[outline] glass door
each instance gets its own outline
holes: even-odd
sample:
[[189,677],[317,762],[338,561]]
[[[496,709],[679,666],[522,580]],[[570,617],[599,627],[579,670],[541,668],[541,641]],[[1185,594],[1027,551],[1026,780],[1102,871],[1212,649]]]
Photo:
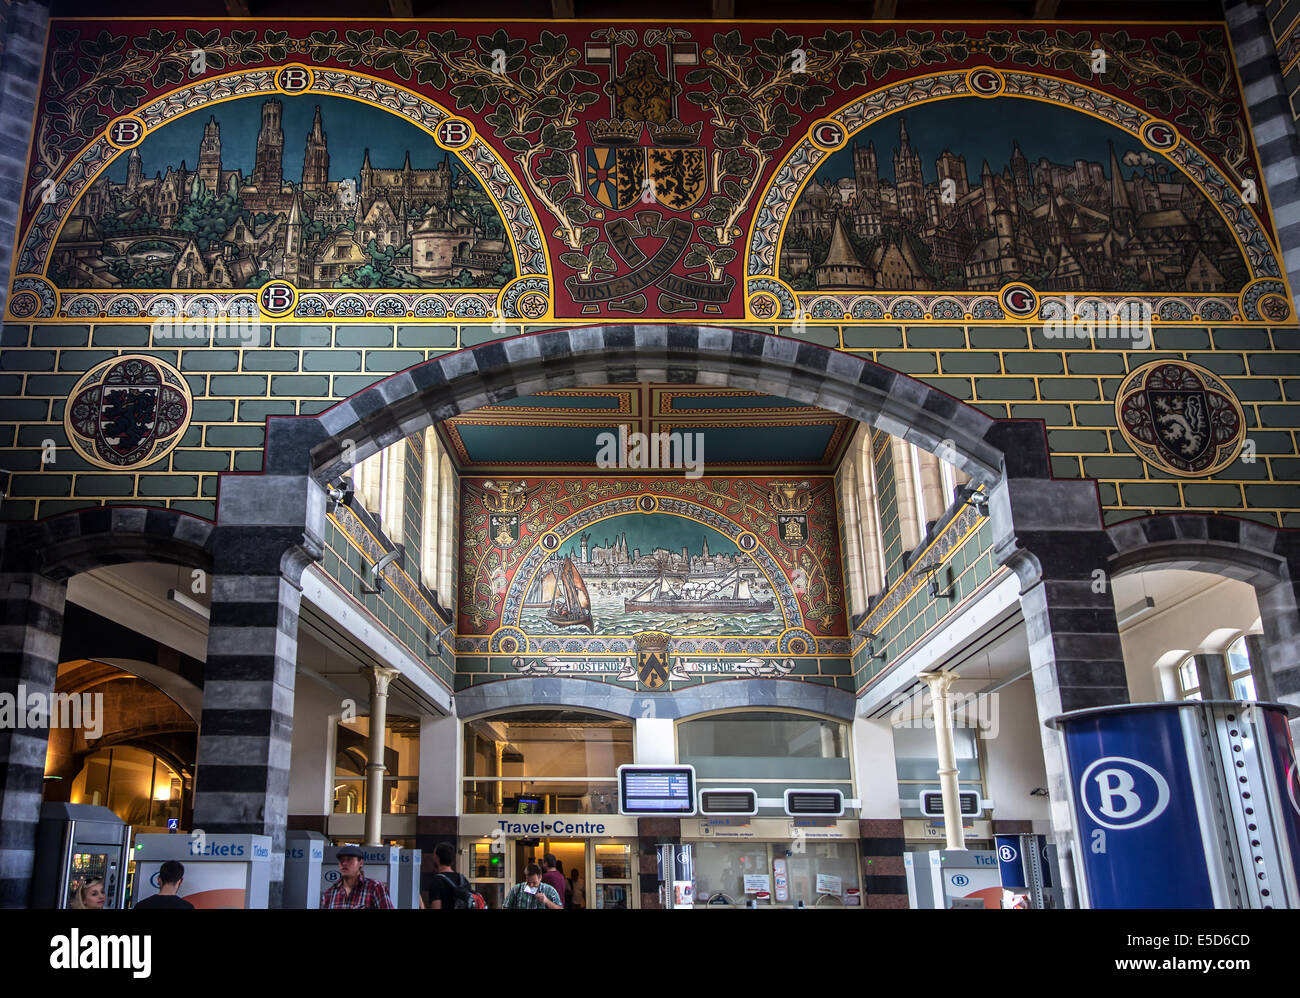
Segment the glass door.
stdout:
[[493,851],[494,841],[478,841],[470,844],[464,851],[464,855],[467,860],[461,868],[471,881],[473,890],[482,895],[489,910],[500,908],[509,885],[507,881],[508,872],[505,854]]
[[599,843],[594,845],[592,889],[588,893],[588,907],[600,909],[624,909],[636,906],[632,903],[633,887],[633,874],[631,864],[631,846],[624,843]]

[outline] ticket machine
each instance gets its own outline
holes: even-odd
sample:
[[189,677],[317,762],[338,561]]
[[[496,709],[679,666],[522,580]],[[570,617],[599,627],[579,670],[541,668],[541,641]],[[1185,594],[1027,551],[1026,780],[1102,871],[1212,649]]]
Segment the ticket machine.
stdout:
[[[398,846],[379,846],[363,845],[363,871],[366,878],[384,883],[389,891],[389,895],[395,907],[402,907],[399,902],[400,850]],[[340,878],[337,856],[340,846],[326,846],[324,851],[321,873],[322,893],[335,885]],[[416,879],[418,899],[418,869]]]
[[203,834],[196,831],[187,835],[169,834],[145,834],[136,836],[134,902],[158,893],[160,866],[169,859],[181,862],[186,870],[179,894],[197,908],[267,908],[269,899],[271,836],[251,834]]
[[282,907],[297,909],[319,909],[322,884],[322,864],[328,839],[319,832],[292,829],[286,836],[284,884]]
[[420,905],[420,884],[422,860],[422,849],[399,849],[399,875],[395,891],[391,891],[391,897],[396,908],[418,909]]
[[35,908],[66,909],[73,894],[94,879],[102,879],[106,898],[104,908],[123,908],[126,887],[126,869],[131,828],[107,808],[100,806],[45,801],[41,808],[37,836],[32,902]]

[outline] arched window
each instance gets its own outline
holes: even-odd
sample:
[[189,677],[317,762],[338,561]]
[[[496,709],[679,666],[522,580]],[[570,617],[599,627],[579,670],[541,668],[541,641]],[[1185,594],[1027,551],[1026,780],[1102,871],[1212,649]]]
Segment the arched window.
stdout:
[[924,534],[924,526],[919,516],[917,482],[912,454],[913,447],[902,439],[891,436],[889,443],[894,474],[895,497],[903,552],[910,552],[919,545]]
[[381,511],[382,474],[383,460],[382,453],[378,453],[358,463],[353,470],[353,478],[355,489],[355,496],[365,510],[374,515],[379,515]]
[[127,745],[120,745],[91,752],[85,757],[82,770],[72,782],[69,802],[106,806],[127,823],[143,829],[165,829],[169,818],[181,819],[183,784],[181,775],[159,756],[145,749]]
[[845,460],[840,480],[844,521],[844,531],[846,562],[845,567],[851,612],[856,615],[865,609],[867,595],[862,571],[863,561],[862,543],[863,527],[861,513],[857,505],[856,468],[852,460]]
[[1251,669],[1251,664],[1245,635],[1241,635],[1229,645],[1225,654],[1229,685],[1234,698],[1240,700],[1254,700],[1258,699],[1255,681]]
[[454,600],[454,576],[453,565],[455,518],[455,480],[449,456],[444,452],[441,456],[439,468],[440,495],[439,499],[438,588],[439,602],[448,610],[452,609]]
[[422,547],[420,564],[422,580],[427,588],[435,588],[437,584],[436,574],[439,534],[439,505],[440,465],[442,453],[435,429],[431,426],[425,429],[424,440],[425,445],[421,542]]
[[1182,700],[1203,700],[1199,674],[1194,655],[1189,655],[1178,665],[1177,674]]
[[857,507],[860,515],[859,526],[859,538],[862,548],[863,578],[868,596],[881,593],[885,586],[884,546],[881,527],[871,430],[865,426],[861,428],[857,456],[857,474],[855,481],[857,492]]
[[952,497],[945,492],[941,468],[942,463],[936,455],[918,448],[914,445],[910,445],[913,462],[918,513],[920,520],[921,532],[924,536],[927,524],[941,519]]
[[383,489],[381,523],[384,534],[395,544],[403,544],[404,532],[405,470],[406,442],[402,440],[383,451]]

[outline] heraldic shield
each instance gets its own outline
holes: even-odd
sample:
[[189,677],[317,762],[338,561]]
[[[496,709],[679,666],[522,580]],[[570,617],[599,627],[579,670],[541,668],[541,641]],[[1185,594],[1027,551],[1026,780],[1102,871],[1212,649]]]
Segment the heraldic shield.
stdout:
[[518,514],[491,514],[489,518],[489,528],[492,540],[495,545],[503,549],[509,548],[518,542],[520,535],[520,523]]
[[646,687],[653,690],[662,688],[668,681],[670,669],[668,653],[672,635],[661,631],[638,632],[635,636],[637,647],[637,678]]
[[[616,212],[638,205],[656,203],[672,211],[683,211],[697,204],[706,192],[708,184],[707,159],[703,148],[620,147],[592,146],[587,148],[585,181],[588,192],[599,204]],[[652,197],[643,196],[652,191]]]

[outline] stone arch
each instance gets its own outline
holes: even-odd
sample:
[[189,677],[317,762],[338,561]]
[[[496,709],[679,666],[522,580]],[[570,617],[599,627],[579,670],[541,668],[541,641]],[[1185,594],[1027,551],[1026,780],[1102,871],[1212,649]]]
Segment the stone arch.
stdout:
[[158,562],[211,570],[211,545],[214,523],[173,510],[120,506],[79,510],[29,524],[8,524],[10,540],[4,553],[5,570],[30,570],[60,581],[101,566],[134,562]]
[[538,678],[524,677],[478,684],[455,694],[454,701],[456,716],[465,719],[519,707],[563,707],[571,709],[588,709],[631,719],[645,717],[680,719],[714,711],[747,707],[801,710],[848,722],[853,720],[856,697],[847,691],[793,680],[771,679],[741,679],[721,680],[664,693],[650,693],[592,680],[555,677]]
[[[321,483],[335,480],[357,462],[431,424],[485,405],[557,388],[639,381],[707,384],[762,391],[820,407],[883,430],[933,452],[943,448],[948,459],[980,483],[991,484],[1001,476],[1008,451],[1003,425],[979,410],[917,380],[859,357],[799,340],[737,329],[682,325],[613,325],[554,330],[490,342],[431,360],[385,379],[315,417],[320,428],[288,426],[293,417],[269,420],[266,467],[287,474],[308,472],[296,450],[311,436],[311,475]],[[1040,463],[1046,465],[1046,441],[1039,433]]]
[[1169,514],[1120,523],[1106,530],[1115,551],[1108,560],[1112,576],[1145,569],[1162,568],[1204,572],[1228,577],[1251,584],[1255,591],[1264,632],[1263,645],[1274,687],[1274,696],[1283,702],[1300,703],[1300,598],[1294,566],[1300,554],[1293,535],[1261,523],[1224,516],[1189,514]]

